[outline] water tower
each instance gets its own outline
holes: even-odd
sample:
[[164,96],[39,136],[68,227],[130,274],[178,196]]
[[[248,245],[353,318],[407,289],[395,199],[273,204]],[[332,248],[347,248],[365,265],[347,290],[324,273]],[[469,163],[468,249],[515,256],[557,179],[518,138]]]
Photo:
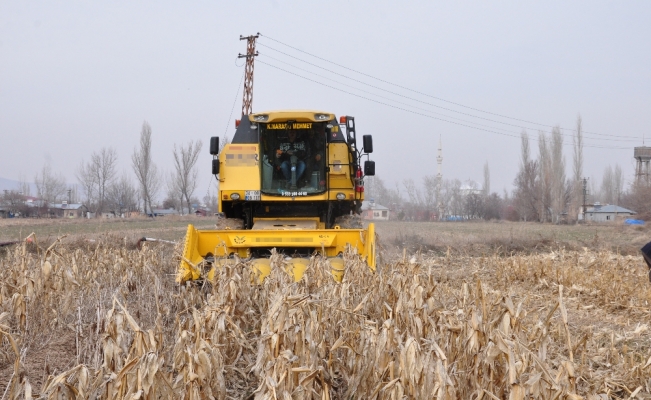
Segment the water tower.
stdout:
[[639,147],[634,147],[634,157],[636,161],[636,182],[641,183],[650,184],[651,170],[650,166],[651,158],[651,147],[645,146]]

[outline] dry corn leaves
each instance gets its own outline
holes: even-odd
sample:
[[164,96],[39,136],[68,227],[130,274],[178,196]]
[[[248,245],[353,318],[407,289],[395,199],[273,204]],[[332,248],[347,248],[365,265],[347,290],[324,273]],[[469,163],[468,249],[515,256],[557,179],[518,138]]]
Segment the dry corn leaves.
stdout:
[[[18,246],[0,258],[0,392],[8,398],[144,398],[252,398],[256,399],[415,398],[459,399],[650,398],[651,356],[648,316],[649,285],[639,259],[589,251],[504,258],[434,257],[400,254],[374,275],[352,254],[344,254],[347,270],[343,284],[332,281],[327,260],[313,258],[302,282],[294,283],[284,271],[282,255],[272,254],[273,272],[262,285],[251,285],[254,277],[245,261],[223,267],[212,284],[177,287],[173,281],[179,250],[148,244],[141,251],[127,250],[106,240],[86,249],[68,247],[64,241],[34,252]],[[56,337],[70,337],[67,348],[53,348]],[[54,365],[57,354],[67,362]]]

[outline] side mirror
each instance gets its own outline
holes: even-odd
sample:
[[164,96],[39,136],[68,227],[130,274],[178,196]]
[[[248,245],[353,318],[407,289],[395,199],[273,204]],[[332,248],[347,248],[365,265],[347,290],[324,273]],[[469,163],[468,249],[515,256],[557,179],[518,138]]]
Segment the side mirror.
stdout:
[[363,148],[364,152],[369,154],[373,152],[373,146],[372,135],[363,135]]
[[213,155],[217,155],[219,152],[219,137],[211,137],[210,142],[210,154]]
[[214,175],[218,175],[220,170],[220,164],[219,159],[213,159],[212,162],[212,174]]
[[367,176],[374,176],[375,174],[375,163],[374,161],[366,160],[364,164],[364,174]]

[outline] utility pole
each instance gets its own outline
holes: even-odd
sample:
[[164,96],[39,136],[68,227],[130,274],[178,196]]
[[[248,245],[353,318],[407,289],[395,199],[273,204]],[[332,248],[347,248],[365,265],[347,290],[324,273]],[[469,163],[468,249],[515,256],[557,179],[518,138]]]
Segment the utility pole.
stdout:
[[583,199],[583,218],[584,224],[586,221],[587,199],[588,192],[587,188],[587,184],[588,178],[583,177],[582,181]]
[[240,35],[240,40],[247,40],[247,50],[246,54],[238,54],[238,58],[246,58],[244,85],[242,109],[242,116],[251,114],[252,110],[253,85],[254,69],[254,57],[258,55],[255,49],[256,40],[259,36],[259,33],[255,35],[244,37]]

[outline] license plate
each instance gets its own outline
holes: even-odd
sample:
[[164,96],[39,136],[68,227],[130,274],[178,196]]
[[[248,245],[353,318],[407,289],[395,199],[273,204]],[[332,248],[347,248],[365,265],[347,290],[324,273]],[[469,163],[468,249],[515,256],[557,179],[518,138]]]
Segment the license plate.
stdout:
[[260,193],[261,193],[258,189],[258,191],[253,190],[251,191],[245,191],[245,200],[258,201],[260,200]]

